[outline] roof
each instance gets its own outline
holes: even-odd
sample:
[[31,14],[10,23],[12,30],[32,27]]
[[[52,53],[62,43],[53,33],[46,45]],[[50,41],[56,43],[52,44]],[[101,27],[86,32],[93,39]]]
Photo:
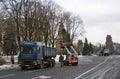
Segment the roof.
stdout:
[[40,42],[21,42],[21,44],[19,45],[24,46],[42,46],[44,45]]

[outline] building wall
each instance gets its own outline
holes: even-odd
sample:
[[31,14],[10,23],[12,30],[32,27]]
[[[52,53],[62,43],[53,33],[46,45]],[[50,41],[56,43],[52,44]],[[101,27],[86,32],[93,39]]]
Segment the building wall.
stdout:
[[57,54],[63,53],[63,48],[61,48],[61,42],[62,41],[58,40],[56,42],[56,48]]

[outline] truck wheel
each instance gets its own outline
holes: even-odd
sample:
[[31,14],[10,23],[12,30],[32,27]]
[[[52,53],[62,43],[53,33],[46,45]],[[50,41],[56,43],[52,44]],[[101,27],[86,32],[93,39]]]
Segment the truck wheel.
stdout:
[[25,70],[27,68],[25,67],[21,67],[22,70]]
[[75,63],[76,67],[78,64],[79,63]]
[[52,65],[52,67],[55,67],[55,62],[53,62]]
[[43,61],[40,61],[39,68],[42,69],[43,67]]
[[55,60],[52,60],[52,67],[56,66],[55,65]]
[[75,64],[75,63],[71,63],[73,67]]
[[51,63],[50,61],[49,66],[52,67],[53,65],[52,61]]
[[40,69],[44,68],[43,67],[40,63],[39,68]]
[[65,66],[68,64],[64,61],[63,64]]
[[69,61],[67,61],[67,66],[69,66]]

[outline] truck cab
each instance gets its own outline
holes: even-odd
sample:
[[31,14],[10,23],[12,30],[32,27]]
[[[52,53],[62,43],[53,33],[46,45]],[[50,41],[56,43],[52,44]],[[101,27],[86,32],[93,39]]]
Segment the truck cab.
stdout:
[[109,49],[104,49],[104,56],[109,56],[110,54],[110,53]]
[[21,45],[21,52],[19,53],[18,60],[19,65],[21,68],[22,69],[26,69],[27,67],[31,67],[40,66],[41,65],[41,61],[38,61],[43,58],[42,55],[42,50],[41,50],[43,45],[39,42],[22,42]]

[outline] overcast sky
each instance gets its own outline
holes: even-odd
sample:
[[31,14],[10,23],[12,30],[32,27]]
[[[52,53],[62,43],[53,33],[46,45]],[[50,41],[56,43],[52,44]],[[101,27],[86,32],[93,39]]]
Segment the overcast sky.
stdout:
[[111,35],[113,40],[113,42],[117,42],[120,43],[120,0],[53,0],[57,3],[65,9],[65,10],[70,11],[74,13],[79,14],[82,19],[83,20],[85,29],[87,33],[85,35],[88,39],[88,41],[93,43],[94,44],[98,43],[99,42],[103,44],[105,43],[106,39],[106,35]]

